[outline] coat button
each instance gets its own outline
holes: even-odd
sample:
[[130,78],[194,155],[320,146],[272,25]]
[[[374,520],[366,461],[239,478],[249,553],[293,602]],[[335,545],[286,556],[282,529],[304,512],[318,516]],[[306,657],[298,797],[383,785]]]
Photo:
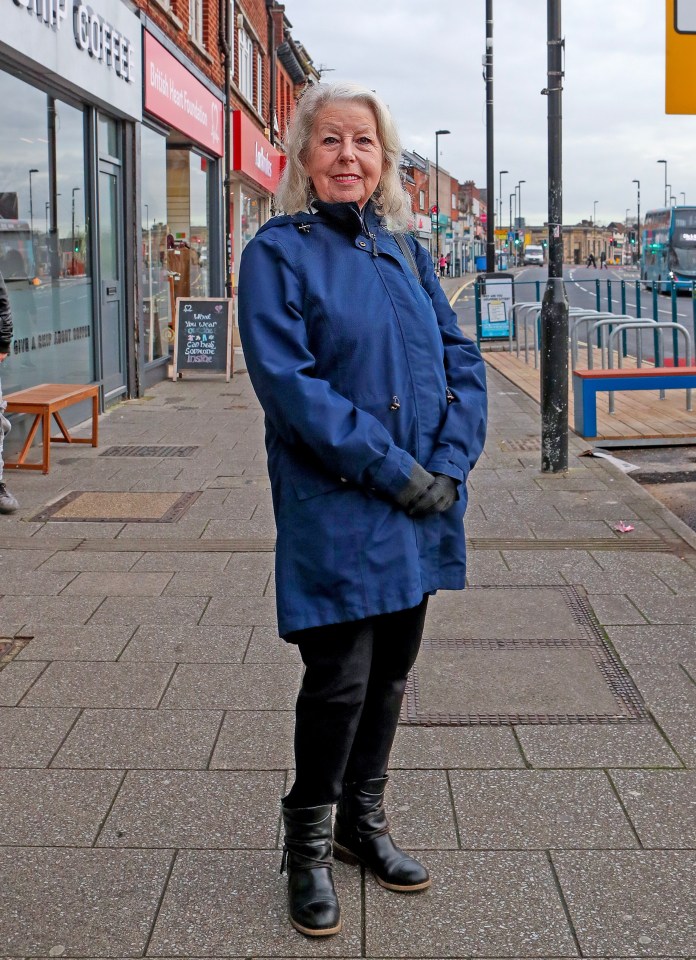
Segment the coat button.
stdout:
[[399,410],[401,405],[398,396],[393,396],[391,403],[389,407],[390,410],[395,411]]
[[359,240],[359,246],[363,248],[367,247],[366,246],[366,242],[361,240],[360,242]]

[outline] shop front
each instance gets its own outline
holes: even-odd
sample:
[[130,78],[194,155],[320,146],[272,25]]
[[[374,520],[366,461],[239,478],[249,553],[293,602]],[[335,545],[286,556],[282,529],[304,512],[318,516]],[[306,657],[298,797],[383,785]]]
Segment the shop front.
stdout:
[[143,33],[144,81],[144,114],[140,137],[140,207],[142,240],[140,289],[142,305],[141,347],[145,386],[164,377],[173,348],[173,321],[175,297],[223,296],[224,292],[222,196],[222,158],[224,145],[224,102],[222,93],[161,34],[158,38],[146,29]]
[[16,330],[11,356],[1,367],[4,394],[41,383],[101,383],[103,402],[127,393],[132,385],[132,367],[134,304],[126,292],[134,288],[132,245],[126,241],[132,234],[134,210],[128,199],[136,124],[142,118],[141,24],[121,0],[103,0],[97,12],[78,0],[39,4],[23,0],[3,0],[0,36],[0,268],[7,285]]
[[271,201],[280,179],[282,154],[271,145],[258,128],[241,110],[234,110],[232,116],[232,207],[231,216],[233,243],[233,259],[238,269],[239,259],[244,248],[261,226],[271,215]]
[[432,235],[432,228],[431,217],[429,213],[414,213],[414,220],[413,229],[415,237],[428,252],[430,251],[430,243]]

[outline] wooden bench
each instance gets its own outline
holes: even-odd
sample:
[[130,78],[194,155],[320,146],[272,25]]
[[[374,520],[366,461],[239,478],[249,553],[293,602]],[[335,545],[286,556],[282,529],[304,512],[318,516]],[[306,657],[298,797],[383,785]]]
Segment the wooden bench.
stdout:
[[[99,404],[98,385],[42,384],[12,393],[4,397],[7,403],[6,413],[22,413],[34,415],[34,420],[18,458],[15,462],[5,461],[4,468],[11,469],[40,470],[45,474],[49,473],[50,461],[50,442],[77,443],[90,443],[95,448],[98,444],[98,420]],[[92,400],[92,438],[75,438],[70,435],[58,411],[88,399]],[[42,428],[43,450],[43,461],[27,463],[26,458],[40,424]],[[53,416],[61,432],[61,436],[51,437],[51,416]]]
[[589,439],[597,436],[596,394],[601,391],[608,391],[686,389],[696,387],[696,367],[671,367],[628,369],[573,370],[574,412],[574,429],[582,438]]

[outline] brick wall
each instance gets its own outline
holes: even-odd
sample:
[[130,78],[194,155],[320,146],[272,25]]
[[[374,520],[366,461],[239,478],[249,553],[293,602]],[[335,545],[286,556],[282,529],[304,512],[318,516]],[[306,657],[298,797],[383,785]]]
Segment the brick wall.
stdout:
[[135,0],[135,5],[146,12],[148,16],[207,77],[220,88],[224,88],[224,68],[218,42],[219,24],[219,7],[218,0],[201,0],[203,9],[203,43],[200,47],[192,41],[189,32],[189,0],[150,0]]

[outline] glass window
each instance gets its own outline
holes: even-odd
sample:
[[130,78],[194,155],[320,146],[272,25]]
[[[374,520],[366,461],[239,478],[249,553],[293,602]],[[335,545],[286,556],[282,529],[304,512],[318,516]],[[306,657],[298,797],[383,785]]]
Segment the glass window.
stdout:
[[420,189],[419,194],[419,208],[420,210],[424,210],[425,206],[425,191]]
[[242,191],[242,250],[254,236],[260,227],[260,218],[259,201],[257,196],[247,194]]
[[82,383],[94,380],[92,285],[89,255],[90,227],[86,212],[84,112],[50,97],[16,77],[0,72],[0,128],[3,132],[3,149],[0,155],[0,271],[5,276],[15,327],[12,355],[1,367],[4,393],[45,382]]
[[251,39],[244,29],[238,29],[238,36],[239,85],[240,92],[251,104],[253,101],[254,90],[253,77],[253,44]]
[[206,159],[192,152],[190,156],[190,296],[210,296],[209,273],[209,184],[208,163]]
[[263,114],[263,60],[261,54],[257,52],[256,63],[256,97],[255,104],[259,113]]
[[143,273],[141,284],[143,291],[143,336],[146,363],[170,353],[173,342],[171,296],[172,277],[167,262],[167,236],[169,232],[167,212],[167,154],[165,137],[143,126],[141,136],[141,214],[143,249],[142,253]]
[[98,119],[98,141],[99,153],[101,157],[120,158],[120,153],[119,130],[117,122],[111,118],[99,114]]
[[193,40],[201,46],[203,43],[203,7],[202,0],[189,0],[189,33]]

